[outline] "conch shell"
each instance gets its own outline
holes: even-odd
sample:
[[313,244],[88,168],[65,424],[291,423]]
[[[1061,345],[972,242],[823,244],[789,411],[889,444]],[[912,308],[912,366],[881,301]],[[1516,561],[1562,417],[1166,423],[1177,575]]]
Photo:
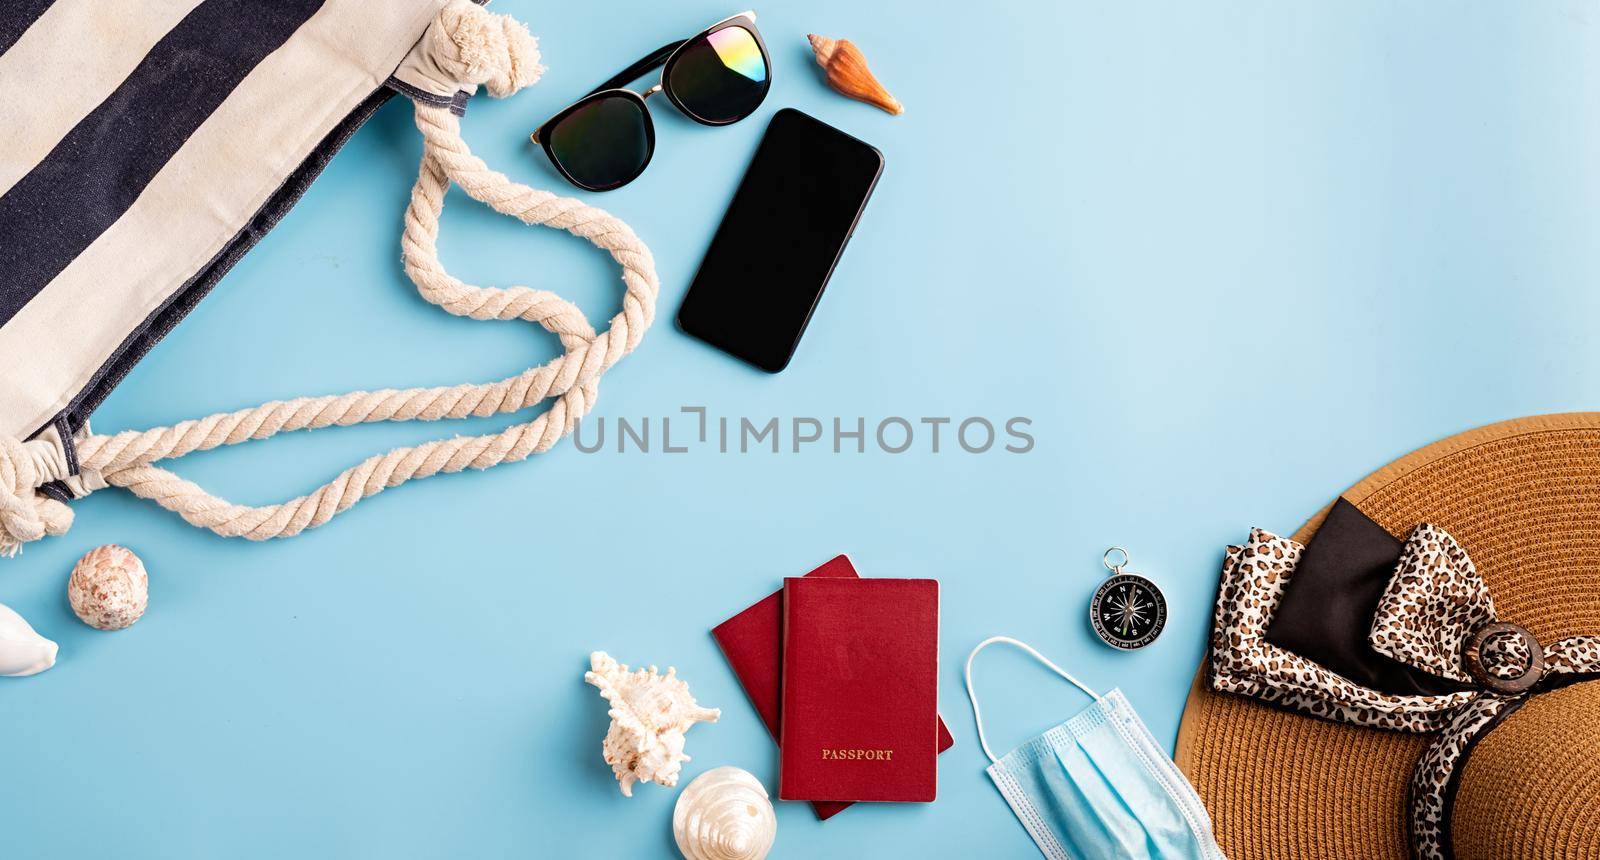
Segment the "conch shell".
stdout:
[[54,666],[58,650],[56,643],[41,636],[14,610],[0,603],[0,676],[11,677],[24,677],[42,672]]
[[678,849],[687,860],[761,860],[768,855],[776,835],[776,822],[773,807],[763,786],[751,773],[736,767],[724,766],[702,773],[689,783],[677,800],[673,816],[673,832]]
[[898,115],[904,112],[904,106],[888,92],[872,74],[862,53],[853,43],[845,39],[834,39],[812,34],[807,37],[813,49],[817,63],[825,70],[828,85],[845,96],[873,105],[893,115]]
[[700,707],[689,693],[687,684],[676,677],[674,668],[669,667],[665,675],[658,674],[655,666],[630,672],[629,667],[619,663],[602,650],[591,653],[591,670],[585,673],[584,680],[597,688],[610,705],[611,724],[603,743],[604,760],[612,766],[623,795],[631,797],[634,782],[653,782],[666,787],[675,786],[683,762],[690,760],[683,752],[686,732],[696,722],[715,722],[720,716],[720,710]]

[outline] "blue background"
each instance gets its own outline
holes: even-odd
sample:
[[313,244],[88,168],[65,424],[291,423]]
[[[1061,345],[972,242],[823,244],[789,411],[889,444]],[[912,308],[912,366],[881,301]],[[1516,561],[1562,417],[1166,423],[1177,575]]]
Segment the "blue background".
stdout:
[[[838,552],[849,552],[865,576],[935,576],[943,588],[941,708],[958,742],[941,760],[937,803],[856,807],[824,825],[802,804],[780,803],[776,856],[1035,856],[1030,842],[986,777],[960,675],[967,649],[994,632],[1026,638],[1096,687],[1122,686],[1160,740],[1171,743],[1207,628],[1221,546],[1254,525],[1289,531],[1346,486],[1398,455],[1457,431],[1513,416],[1593,407],[1600,268],[1600,91],[1594,8],[1582,3],[1019,3],[956,11],[920,4],[822,1],[759,8],[776,84],[758,116],[725,130],[699,127],[653,99],[659,152],[639,182],[593,201],[626,219],[654,250],[663,284],[656,324],[637,352],[606,376],[595,416],[661,419],[689,404],[728,416],[1031,418],[1031,453],[931,451],[834,455],[826,443],[786,453],[580,453],[569,443],[528,463],[411,485],[360,505],[327,528],[267,545],[218,539],[118,490],[79,502],[74,530],[2,563],[0,597],[63,647],[52,672],[0,683],[0,852],[9,857],[551,856],[669,857],[673,790],[646,784],[625,800],[599,756],[606,707],[581,677],[590,650],[677,669],[723,720],[691,731],[686,778],[718,764],[740,765],[775,787],[777,754],[707,632],[714,623]],[[100,432],[158,425],[277,397],[501,378],[555,354],[554,340],[524,324],[457,320],[422,302],[397,267],[400,218],[421,148],[405,101],[394,100],[352,140],[301,204],[129,378],[94,417]],[[754,371],[677,332],[670,320],[768,117],[794,105],[882,148],[888,168],[791,367],[778,377]],[[488,163],[538,187],[564,187],[524,135],[535,124],[640,54],[737,10],[710,2],[602,4],[497,1],[540,34],[548,73],[541,84],[505,102],[475,98],[464,127]],[[615,267],[581,241],[500,218],[455,192],[445,213],[444,260],[469,282],[544,286],[573,298],[600,324],[620,307]],[[443,426],[383,426],[304,434],[184,459],[177,471],[232,499],[266,504],[303,492],[375,450],[511,424],[511,417]],[[107,541],[137,549],[153,574],[149,614],[129,631],[100,634],[73,619],[63,593],[72,559]],[[1112,543],[1166,589],[1172,618],[1161,640],[1137,654],[1115,653],[1093,640],[1084,611]],[[978,684],[1000,749],[1075,713],[1084,699],[1013,652],[990,652]],[[908,112],[893,118],[825,90],[803,39],[808,30],[855,39]]]

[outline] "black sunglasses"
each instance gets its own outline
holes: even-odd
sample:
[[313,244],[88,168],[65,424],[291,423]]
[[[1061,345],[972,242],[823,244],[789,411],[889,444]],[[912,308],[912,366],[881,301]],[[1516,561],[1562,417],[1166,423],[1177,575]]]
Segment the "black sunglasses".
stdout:
[[[770,58],[755,25],[755,13],[746,11],[719,22],[689,39],[673,42],[651,53],[544,122],[530,137],[570,183],[591,191],[616,190],[639,176],[651,160],[655,142],[654,126],[644,100],[660,91],[689,118],[706,125],[719,126],[734,123],[752,114],[764,99],[770,87]],[[660,82],[641,93],[621,88],[658,66],[663,68]]]

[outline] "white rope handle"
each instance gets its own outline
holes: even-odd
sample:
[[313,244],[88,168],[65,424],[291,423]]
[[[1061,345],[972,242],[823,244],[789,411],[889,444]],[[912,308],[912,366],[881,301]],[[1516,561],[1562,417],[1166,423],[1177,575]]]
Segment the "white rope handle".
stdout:
[[993,644],[1000,643],[1011,645],[1024,651],[1098,702],[1101,696],[1033,648],[1020,640],[1006,636],[994,636],[981,641],[970,653],[965,663],[964,674],[965,686],[971,703],[981,748],[992,763],[997,761],[986,740],[978,701],[973,689],[972,676],[972,668],[974,659],[980,651]]
[[[259,540],[291,536],[323,524],[363,499],[411,480],[521,460],[554,446],[594,406],[600,376],[636,347],[653,320],[659,282],[650,252],[626,224],[601,209],[511,181],[474,156],[461,136],[458,118],[447,109],[416,103],[415,121],[424,138],[424,153],[406,214],[402,245],[404,270],[425,299],[453,314],[483,320],[525,319],[559,336],[565,352],[552,361],[497,382],[399,390],[389,389],[280,401],[151,430],[87,436],[77,441],[79,470],[87,487],[122,486],[218,534]],[[233,504],[152,463],[191,453],[293,431],[378,422],[486,416],[520,410],[553,398],[546,412],[498,433],[442,439],[370,457],[310,493],[280,504],[255,507]],[[450,275],[438,260],[437,239],[445,194],[452,181],[473,198],[526,223],[563,229],[609,252],[621,268],[625,290],[621,310],[598,335],[575,305],[550,292],[525,287],[487,288],[469,285]],[[449,48],[457,30],[472,39],[491,34],[490,51],[467,52],[474,65],[459,67],[464,81],[487,83],[492,94],[505,96],[537,77],[537,48],[522,25],[460,0],[441,9],[428,45]],[[0,443],[0,554],[14,554],[23,542],[66,531],[73,516],[66,506],[36,491],[51,478],[23,444],[5,438]]]

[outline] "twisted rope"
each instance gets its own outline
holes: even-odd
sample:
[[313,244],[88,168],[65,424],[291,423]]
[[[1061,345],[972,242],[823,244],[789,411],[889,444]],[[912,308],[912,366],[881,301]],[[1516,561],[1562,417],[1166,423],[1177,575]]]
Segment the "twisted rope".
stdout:
[[[595,403],[600,376],[636,347],[652,322],[659,285],[651,253],[626,224],[600,209],[511,181],[474,156],[461,136],[459,119],[447,109],[416,103],[415,121],[424,138],[423,157],[407,210],[401,245],[404,268],[424,299],[455,315],[484,320],[526,320],[559,336],[564,354],[515,376],[489,383],[370,391],[279,401],[150,430],[86,436],[77,442],[80,473],[126,489],[220,535],[258,540],[291,536],[320,525],[364,499],[411,480],[518,461],[549,449],[572,430]],[[551,407],[531,420],[496,433],[437,440],[370,457],[310,493],[279,504],[258,507],[233,504],[153,463],[191,453],[295,431],[389,421],[429,421],[516,412],[549,399]],[[473,198],[523,222],[566,230],[609,252],[621,268],[625,291],[621,310],[598,335],[577,307],[551,292],[526,287],[490,288],[469,285],[446,272],[438,257],[437,242],[445,195],[452,181]],[[466,0],[457,0],[443,9],[427,42],[438,58],[441,43],[459,53],[456,71],[464,82],[488,83],[493,94],[508,94],[538,76],[537,51],[527,31],[506,16],[490,15]],[[72,520],[70,508],[35,491],[52,477],[21,442],[0,437],[0,554],[14,554],[23,542],[66,531]]]

